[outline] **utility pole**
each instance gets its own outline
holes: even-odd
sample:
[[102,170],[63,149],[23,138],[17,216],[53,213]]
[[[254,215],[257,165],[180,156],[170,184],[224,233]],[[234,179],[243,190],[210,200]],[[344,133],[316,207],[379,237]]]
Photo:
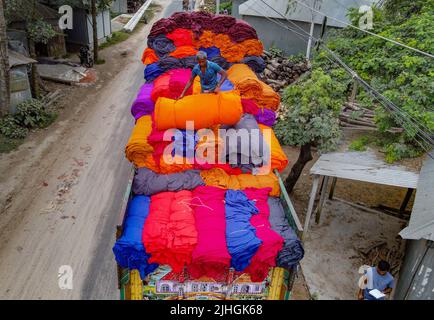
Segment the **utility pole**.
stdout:
[[10,84],[9,69],[8,46],[8,42],[6,30],[6,25],[4,13],[5,11],[4,1],[0,0],[0,116],[4,116],[8,113],[10,104]]
[[94,63],[96,64],[98,60],[98,47],[97,28],[97,24],[96,15],[97,17],[96,8],[96,0],[91,0],[91,11],[92,19],[93,39],[93,45]]
[[216,14],[219,14],[220,0],[216,0]]
[[[311,51],[313,32],[314,34],[314,25],[315,27],[314,18],[314,12],[315,11],[311,10],[311,21],[310,32],[310,36],[308,40],[306,55],[306,59],[309,60],[310,60]],[[312,0],[312,8],[316,9],[318,1],[319,0]]]

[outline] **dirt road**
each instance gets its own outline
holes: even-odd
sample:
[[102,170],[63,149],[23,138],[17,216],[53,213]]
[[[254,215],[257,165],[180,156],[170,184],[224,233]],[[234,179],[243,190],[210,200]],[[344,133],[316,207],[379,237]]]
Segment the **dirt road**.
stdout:
[[[68,97],[67,109],[57,122],[46,130],[37,133],[16,151],[0,157],[0,299],[118,299],[117,283],[115,262],[111,250],[114,243],[115,228],[131,165],[124,157],[124,147],[128,139],[133,123],[129,108],[143,80],[143,66],[140,59],[152,21],[139,32],[132,35],[127,41],[102,51],[101,55],[106,61],[105,65],[96,66],[101,78],[93,87],[73,89]],[[58,278],[59,268],[64,265],[72,267],[72,289],[60,289]],[[168,15],[179,8],[177,1],[158,0],[164,10],[156,14],[155,19]]]

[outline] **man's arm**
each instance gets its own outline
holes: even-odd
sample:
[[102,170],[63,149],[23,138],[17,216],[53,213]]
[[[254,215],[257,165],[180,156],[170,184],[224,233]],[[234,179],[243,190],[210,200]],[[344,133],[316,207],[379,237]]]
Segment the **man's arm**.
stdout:
[[195,76],[193,73],[190,79],[186,85],[178,99],[179,99],[183,98],[187,90],[190,88],[194,81]]
[[223,83],[227,78],[227,74],[225,70],[222,69],[218,72],[221,76],[220,80],[215,89],[214,92],[219,92],[220,88]]

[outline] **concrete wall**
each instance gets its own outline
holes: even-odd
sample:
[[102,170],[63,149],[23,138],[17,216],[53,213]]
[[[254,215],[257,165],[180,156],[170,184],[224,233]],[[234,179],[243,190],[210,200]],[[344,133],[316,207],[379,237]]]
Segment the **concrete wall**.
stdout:
[[128,5],[127,0],[113,0],[113,1],[111,5],[111,11],[115,12],[116,13],[128,13]]
[[396,300],[434,300],[434,242],[422,239],[420,240],[407,240],[407,246],[404,260],[400,272],[393,298]]

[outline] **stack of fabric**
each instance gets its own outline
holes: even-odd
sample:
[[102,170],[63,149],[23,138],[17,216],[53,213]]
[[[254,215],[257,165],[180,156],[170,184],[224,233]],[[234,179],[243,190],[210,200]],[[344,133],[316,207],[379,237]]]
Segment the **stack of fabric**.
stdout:
[[[143,52],[142,61],[146,66],[145,73],[146,83],[142,85],[131,108],[135,125],[125,149],[126,158],[133,163],[136,169],[132,187],[133,198],[129,206],[123,233],[113,249],[117,261],[122,267],[139,270],[142,280],[159,265],[169,265],[174,273],[186,272],[195,279],[205,276],[217,278],[231,268],[238,272],[247,272],[253,281],[263,281],[273,266],[294,267],[303,256],[304,252],[300,242],[286,221],[279,199],[281,192],[279,181],[273,170],[283,171],[289,162],[272,130],[280,100],[279,95],[256,77],[255,69],[262,64],[259,58],[263,49],[255,31],[251,26],[230,16],[216,15],[200,12],[177,12],[169,18],[157,21],[153,26],[148,39],[148,48]],[[191,77],[191,69],[196,63],[196,50],[206,51],[210,60],[220,61],[227,70],[229,79],[224,82],[219,93],[202,94],[198,76],[182,99],[177,99]],[[249,142],[245,144],[238,137],[247,136]]]

